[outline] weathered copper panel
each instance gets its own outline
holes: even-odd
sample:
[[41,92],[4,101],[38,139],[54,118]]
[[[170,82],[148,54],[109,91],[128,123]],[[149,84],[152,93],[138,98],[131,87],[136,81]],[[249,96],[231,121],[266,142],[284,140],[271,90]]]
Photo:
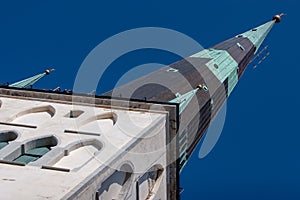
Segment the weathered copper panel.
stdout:
[[239,79],[241,76],[244,72],[246,67],[254,56],[255,49],[256,49],[252,42],[247,38],[243,37],[234,37],[214,46],[213,48],[220,50],[226,50],[234,59],[238,64],[239,62],[239,69],[238,73]]

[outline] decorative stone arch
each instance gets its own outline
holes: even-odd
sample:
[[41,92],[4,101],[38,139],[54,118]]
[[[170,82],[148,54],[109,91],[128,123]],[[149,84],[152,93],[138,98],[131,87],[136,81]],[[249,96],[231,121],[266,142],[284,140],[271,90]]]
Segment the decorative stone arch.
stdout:
[[118,166],[120,166],[118,170],[121,171],[132,173],[133,173],[135,168],[134,169],[134,165],[131,161],[127,160],[125,161],[124,161]]
[[17,133],[14,131],[0,131],[0,149],[1,149],[8,145],[9,143],[10,142],[16,140],[18,137],[18,133]]
[[10,120],[12,121],[16,119],[17,118],[24,116],[24,115],[37,113],[44,112],[48,113],[51,117],[52,118],[55,114],[56,111],[54,107],[50,105],[46,106],[43,106],[31,108],[24,111],[22,111],[12,117],[11,118]]
[[107,119],[112,120],[113,124],[113,125],[117,122],[117,118],[118,118],[117,114],[113,112],[107,112],[109,113],[105,113],[94,116],[87,119],[81,122],[79,126],[81,127],[92,122],[100,120],[105,120]]
[[136,193],[138,197],[137,199],[151,199],[152,195],[156,193],[156,192],[159,188],[162,177],[163,171],[164,171],[162,165],[158,164],[157,164],[152,167],[144,174],[140,177],[137,183],[136,189],[137,189]]
[[50,152],[52,148],[58,144],[58,139],[54,136],[47,136],[49,137],[36,138],[28,141],[24,143],[17,149],[4,158],[4,160],[5,160],[22,163],[26,164],[37,161],[39,159],[49,152]]
[[133,180],[133,176],[134,168],[133,164],[130,162],[128,161],[121,165],[119,172],[120,171],[125,172],[126,174],[125,181],[119,195],[120,199],[133,199],[128,197],[131,193],[130,191]]
[[[43,117],[44,120],[52,118],[55,115],[56,111],[54,107],[50,105],[46,106],[34,107],[20,112],[14,115],[8,119],[8,122],[20,123],[24,124],[23,120],[27,124],[26,122],[29,121],[28,123],[31,124],[35,124],[34,121],[36,121],[40,122],[40,118]],[[40,116],[36,117],[36,115],[41,114],[42,114],[45,113],[45,115]],[[26,117],[29,117],[27,120]],[[32,114],[32,118],[31,116]],[[20,121],[22,122],[19,122]]]
[[123,164],[122,164],[119,169],[114,171],[106,180],[101,183],[96,194],[97,195],[96,199],[132,199],[134,198],[129,196],[133,193],[131,191],[131,187],[133,180],[133,167],[132,163],[128,162],[127,162]]
[[100,151],[103,147],[103,143],[96,139],[87,139],[85,140],[81,140],[77,142],[72,143],[68,149],[66,150],[68,155],[70,151],[72,151],[85,146],[92,145]]
[[102,132],[101,128],[108,130],[114,126],[117,121],[117,114],[116,114],[113,112],[107,112],[109,113],[105,113],[94,116],[87,119],[78,123],[78,131],[81,132],[90,132],[97,133]]
[[59,157],[53,161],[51,162],[54,167],[65,168],[73,170],[79,170],[84,167],[86,163],[93,159],[103,148],[103,143],[96,139],[88,139],[84,140],[81,140],[73,143],[67,146],[61,153]]

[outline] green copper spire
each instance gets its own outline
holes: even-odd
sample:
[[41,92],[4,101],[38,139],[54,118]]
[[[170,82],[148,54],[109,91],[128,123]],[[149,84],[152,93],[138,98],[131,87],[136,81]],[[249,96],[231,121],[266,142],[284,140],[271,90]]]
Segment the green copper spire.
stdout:
[[272,21],[270,21],[262,25],[252,29],[248,31],[237,36],[235,37],[246,37],[253,43],[256,48],[255,54],[256,53],[265,39],[275,23],[279,23],[281,20],[281,16],[285,15],[283,14],[279,14],[281,15],[276,15],[274,16]]
[[31,88],[33,84],[34,84],[38,81],[45,76],[50,74],[50,73],[55,70],[53,69],[49,69],[51,70],[45,70],[45,72],[34,76],[20,81],[9,85],[9,87],[24,88]]

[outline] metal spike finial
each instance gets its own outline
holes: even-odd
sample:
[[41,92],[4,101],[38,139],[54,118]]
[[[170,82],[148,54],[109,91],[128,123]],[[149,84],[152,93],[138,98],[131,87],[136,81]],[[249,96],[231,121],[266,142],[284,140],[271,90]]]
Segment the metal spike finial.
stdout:
[[45,71],[46,75],[48,75],[53,71],[55,71],[55,69],[48,69],[46,70]]
[[273,16],[273,21],[274,19],[276,24],[277,23],[281,22],[281,17],[287,15],[284,13],[283,13]]

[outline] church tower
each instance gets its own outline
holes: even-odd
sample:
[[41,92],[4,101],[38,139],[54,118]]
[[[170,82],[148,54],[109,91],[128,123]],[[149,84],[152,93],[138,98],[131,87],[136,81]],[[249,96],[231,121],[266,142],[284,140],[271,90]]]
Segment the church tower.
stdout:
[[[70,92],[35,90],[30,87],[38,80],[52,71],[47,70],[43,73],[19,82],[0,87],[0,169],[1,185],[0,190],[2,199],[115,199],[138,200],[163,199],[171,200],[180,199],[180,191],[179,187],[181,171],[222,106],[233,90],[275,23],[280,22],[282,15],[276,15],[268,22],[177,62],[115,89],[100,96],[74,94]],[[133,88],[138,88],[131,93],[125,93]],[[168,86],[160,84],[163,80]]]

